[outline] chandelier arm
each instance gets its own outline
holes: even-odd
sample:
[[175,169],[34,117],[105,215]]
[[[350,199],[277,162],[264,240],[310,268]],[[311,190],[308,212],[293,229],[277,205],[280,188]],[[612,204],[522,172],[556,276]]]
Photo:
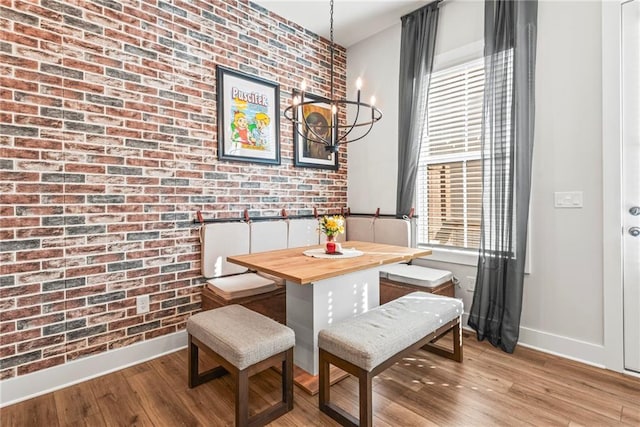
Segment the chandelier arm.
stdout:
[[345,132],[343,136],[339,138],[339,140],[346,139],[348,136],[356,126],[357,125],[359,116],[361,103],[358,102],[357,105],[356,116],[353,122],[348,131]]
[[[286,114],[294,108],[301,108],[302,103],[295,106],[290,106],[286,108],[284,114],[286,118],[292,122],[295,128],[297,134],[306,139],[312,142],[316,143],[320,143],[326,145],[331,145],[327,140],[314,131],[313,127],[309,125],[306,118],[302,113],[302,120],[297,120],[292,117]],[[300,129],[301,126],[305,126],[310,133],[316,138],[310,138],[308,134],[306,135],[301,132]],[[318,125],[318,127],[325,129],[329,129],[332,127],[323,125]],[[307,102],[307,104],[313,104],[313,102]]]
[[373,124],[376,122],[370,122],[369,125],[369,129],[362,135],[354,139],[341,142],[341,144],[347,144],[358,141],[358,140],[362,139],[368,135],[373,127]]

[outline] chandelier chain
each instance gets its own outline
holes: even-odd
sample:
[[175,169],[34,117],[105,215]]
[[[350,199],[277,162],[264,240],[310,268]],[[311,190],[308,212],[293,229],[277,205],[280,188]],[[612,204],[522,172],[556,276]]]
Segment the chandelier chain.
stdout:
[[[294,90],[292,104],[284,110],[284,116],[293,123],[296,134],[306,143],[315,143],[324,144],[326,152],[337,153],[340,145],[349,143],[363,139],[368,135],[374,124],[382,118],[382,112],[374,104],[374,96],[369,104],[360,100],[360,78],[357,83],[357,97],[356,101],[343,98],[337,98],[335,92],[335,77],[334,6],[334,0],[330,0],[330,42],[329,46],[330,62],[330,95],[329,99],[311,100],[305,99],[305,86],[304,81],[300,93]],[[321,111],[329,104],[329,109],[324,119],[324,124],[316,118],[310,123],[304,109],[310,106]],[[348,105],[355,108],[355,119],[349,123],[341,123],[339,119],[340,111],[346,112]],[[361,112],[370,111],[370,118],[361,119]],[[361,130],[357,135],[350,137],[351,132],[356,128]],[[315,111],[307,115],[322,115]]]
[[334,91],[334,30],[334,0],[330,0],[330,99],[334,99],[335,96]]

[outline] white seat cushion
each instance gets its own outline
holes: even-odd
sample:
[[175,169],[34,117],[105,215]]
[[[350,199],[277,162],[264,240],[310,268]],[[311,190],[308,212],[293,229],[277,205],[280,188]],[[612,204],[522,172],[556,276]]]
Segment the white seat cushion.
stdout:
[[327,328],[320,331],[318,337],[318,346],[336,356],[369,371],[397,353],[405,349],[452,320],[463,314],[463,304],[461,300],[422,292],[414,292],[357,316],[337,322]]
[[215,293],[224,299],[229,300],[256,295],[272,291],[279,288],[274,281],[254,273],[246,273],[242,274],[217,278],[207,281],[207,286]]
[[187,321],[187,332],[226,360],[241,370],[253,365],[274,355],[285,351],[295,345],[295,336],[293,330],[267,317],[239,305],[231,305],[206,311],[191,316]]
[[[424,287],[431,288],[435,287],[452,280],[453,276],[451,272],[444,270],[440,270],[422,266],[402,264],[393,264],[395,265],[385,266],[383,270],[386,274],[386,278],[393,281]],[[380,276],[385,277],[382,272]]]

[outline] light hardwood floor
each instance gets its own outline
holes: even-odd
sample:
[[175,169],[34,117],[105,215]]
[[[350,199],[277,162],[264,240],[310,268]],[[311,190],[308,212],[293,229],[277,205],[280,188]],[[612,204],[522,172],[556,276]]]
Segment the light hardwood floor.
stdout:
[[[598,426],[621,425],[640,426],[640,379],[592,367],[521,347],[512,355],[506,354],[464,332],[464,360],[461,364],[421,351],[390,368],[374,380],[374,425],[381,426],[457,426],[571,425]],[[190,390],[187,386],[187,366],[186,349],[172,354],[111,374],[4,408],[1,412],[1,426],[127,426],[131,425],[180,426],[233,426],[232,385],[228,378],[218,379]],[[272,426],[331,426],[335,423],[317,410],[317,396],[311,397],[296,388],[293,411],[278,419]],[[250,397],[254,411],[278,399],[279,376],[272,369],[252,377]],[[356,414],[357,384],[352,377],[332,386],[332,398]]]

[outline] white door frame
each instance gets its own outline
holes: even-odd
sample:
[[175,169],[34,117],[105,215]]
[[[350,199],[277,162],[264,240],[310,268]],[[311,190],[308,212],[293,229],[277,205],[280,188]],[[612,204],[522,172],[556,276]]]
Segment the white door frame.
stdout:
[[622,219],[620,210],[622,205],[622,177],[620,172],[622,163],[621,112],[621,0],[611,1],[603,0],[602,5],[602,138],[603,170],[603,262],[604,346],[605,368],[619,372],[624,372],[623,308],[622,250]]

